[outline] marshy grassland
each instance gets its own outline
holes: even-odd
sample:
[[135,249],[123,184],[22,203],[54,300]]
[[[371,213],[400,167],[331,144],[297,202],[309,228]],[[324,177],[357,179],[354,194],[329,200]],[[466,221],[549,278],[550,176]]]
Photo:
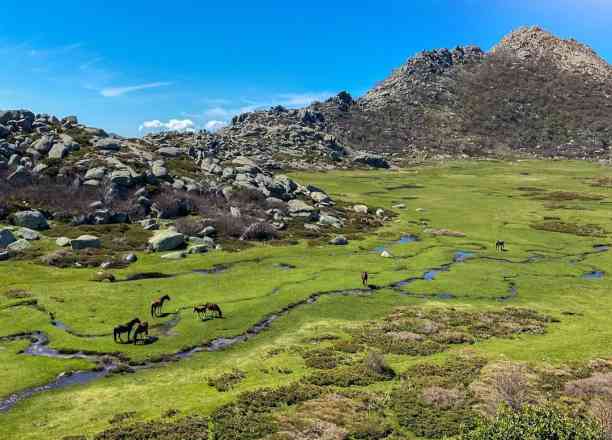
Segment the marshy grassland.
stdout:
[[[295,172],[290,177],[321,187],[338,202],[383,209],[394,214],[381,229],[347,235],[350,244],[337,247],[317,238],[281,244],[256,244],[237,251],[216,251],[175,261],[161,259],[159,254],[138,252],[138,261],[125,269],[111,269],[116,282],[96,282],[96,268],[59,268],[42,264],[38,258],[0,262],[0,399],[52,382],[62,373],[98,369],[110,364],[118,368],[94,380],[34,393],[0,412],[0,439],[123,438],[185,438],[232,439],[238,438],[309,439],[324,431],[353,439],[440,438],[459,434],[506,400],[508,376],[519,386],[512,396],[521,403],[550,401],[565,405],[577,416],[597,414],[598,389],[612,387],[612,275],[612,251],[608,252],[612,223],[612,169],[588,162],[552,161],[465,161],[415,167],[394,171]],[[112,327],[136,317],[149,321],[151,338],[148,344],[114,343]],[[192,305],[209,302],[222,306],[224,318],[197,319]],[[47,336],[49,356],[38,356],[27,353],[33,333]],[[150,301],[167,293],[171,298],[158,319],[149,316]],[[34,251],[43,253],[54,247],[49,237],[36,242]],[[360,272],[369,272],[369,286],[361,286]],[[496,240],[504,240],[506,251],[495,251]]]

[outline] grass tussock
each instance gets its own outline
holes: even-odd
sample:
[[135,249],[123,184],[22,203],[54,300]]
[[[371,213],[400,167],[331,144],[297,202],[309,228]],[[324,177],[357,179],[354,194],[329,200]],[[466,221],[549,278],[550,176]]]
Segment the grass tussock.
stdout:
[[566,222],[558,220],[559,221],[548,220],[533,224],[530,226],[534,229],[551,232],[555,232],[575,235],[580,236],[604,237],[608,232],[601,226],[593,224],[585,224],[581,225],[579,224]]
[[216,377],[208,378],[208,385],[216,389],[220,392],[224,392],[228,391],[238,384],[246,378],[246,373],[237,369],[233,370]]

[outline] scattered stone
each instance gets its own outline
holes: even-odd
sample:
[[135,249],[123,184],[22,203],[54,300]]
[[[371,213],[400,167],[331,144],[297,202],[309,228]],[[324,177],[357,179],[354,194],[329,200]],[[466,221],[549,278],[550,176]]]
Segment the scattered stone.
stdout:
[[92,168],[87,171],[84,177],[85,180],[89,180],[91,179],[95,180],[99,180],[103,179],[106,173],[106,168],[102,167],[94,167],[96,168]]
[[322,192],[311,192],[310,194],[310,198],[317,203],[322,204],[329,204],[331,201],[330,197],[326,194]]
[[321,225],[327,226],[331,226],[337,228],[341,228],[343,225],[342,221],[338,218],[334,216],[327,214],[320,214],[318,223]]
[[337,245],[347,245],[348,243],[347,237],[340,235],[330,241],[330,244]]
[[110,178],[110,183],[118,186],[125,187],[130,186],[132,179],[130,171],[126,169],[119,169],[121,170],[116,170],[111,173]]
[[7,246],[7,250],[15,252],[19,252],[24,251],[31,247],[31,246],[30,242],[24,239],[20,239],[16,241],[15,241]]
[[358,204],[353,206],[353,211],[360,214],[367,214],[368,212],[368,208],[367,206],[362,204]]
[[40,238],[40,234],[36,231],[28,228],[22,227],[17,231],[18,235],[22,237],[23,239],[32,241],[33,240],[37,240]]
[[196,245],[189,247],[188,252],[190,254],[195,254],[204,253],[208,252],[209,248],[209,246],[205,244],[198,244],[200,245]]
[[206,227],[201,231],[201,235],[207,237],[212,237],[216,236],[217,232],[216,228],[213,226],[211,225]]
[[365,152],[361,152],[356,155],[352,160],[353,163],[359,165],[364,165],[369,166],[375,168],[389,168],[389,163],[382,156]]
[[317,210],[316,208],[308,204],[301,200],[295,199],[289,201],[288,204],[290,215],[300,217],[311,217]]
[[102,139],[98,139],[98,140],[94,142],[94,148],[98,149],[99,150],[118,151],[121,147],[121,145],[119,141],[115,139],[109,138],[104,138]]
[[53,145],[48,154],[49,159],[61,160],[62,159],[69,154],[69,148],[67,147],[62,143],[57,143]]
[[392,206],[392,208],[397,209],[405,209],[406,207],[407,206],[403,203],[398,203],[400,204],[396,204]]
[[162,147],[164,148],[160,148],[156,151],[161,155],[167,157],[177,157],[181,156],[182,152],[183,151],[179,148],[173,147]]
[[0,261],[5,261],[9,259],[10,259],[10,253],[7,251],[0,251]]
[[13,215],[13,221],[15,225],[25,227],[30,229],[39,230],[43,230],[49,228],[47,221],[45,217],[40,211],[31,210],[29,211],[24,211],[18,212]]
[[17,240],[13,233],[10,229],[4,228],[5,229],[0,229],[0,248],[5,248]]
[[391,258],[392,256],[390,252],[386,250],[385,250],[379,255],[382,257],[387,258]]
[[91,235],[82,235],[77,238],[70,241],[71,246],[73,250],[80,250],[88,248],[101,248],[101,242],[99,238],[95,236]]
[[167,251],[177,249],[185,244],[185,239],[184,235],[175,231],[165,230],[157,233],[149,239],[149,244],[154,251]]
[[69,246],[71,243],[71,239],[70,239],[66,237],[58,237],[55,242],[57,246],[64,247]]
[[377,209],[375,213],[377,217],[384,217],[385,215],[385,211],[383,209],[379,208],[380,209]]

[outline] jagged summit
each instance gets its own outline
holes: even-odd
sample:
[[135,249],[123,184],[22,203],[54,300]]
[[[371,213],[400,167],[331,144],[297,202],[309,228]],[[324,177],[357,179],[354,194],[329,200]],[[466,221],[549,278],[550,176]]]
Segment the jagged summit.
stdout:
[[401,66],[393,71],[391,75],[376,86],[360,99],[360,103],[366,107],[378,107],[387,104],[389,100],[395,100],[401,97],[415,98],[412,93],[414,89],[422,85],[436,80],[441,76],[449,72],[456,66],[480,62],[485,54],[480,48],[471,45],[456,48],[452,50],[446,49],[438,49],[430,51],[422,51],[410,58]]
[[611,73],[610,65],[595,52],[592,48],[573,39],[562,39],[539,27],[533,26],[519,28],[508,34],[492,49],[490,53],[497,53],[501,51],[510,51],[523,60],[531,58],[546,57],[554,62],[559,67],[566,70],[604,77],[609,77]]

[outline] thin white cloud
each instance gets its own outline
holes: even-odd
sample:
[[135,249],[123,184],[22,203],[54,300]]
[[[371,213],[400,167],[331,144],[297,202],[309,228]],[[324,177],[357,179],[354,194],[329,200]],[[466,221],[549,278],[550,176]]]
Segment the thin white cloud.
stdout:
[[193,130],[195,125],[193,121],[189,119],[170,119],[169,121],[165,122],[156,119],[154,120],[144,121],[139,127],[139,131],[150,131],[163,130],[165,129],[175,131],[189,131]]
[[85,71],[89,70],[96,65],[100,63],[103,59],[102,57],[95,57],[93,58],[88,60],[80,64],[79,69],[83,71]]
[[42,49],[32,48],[29,51],[29,55],[33,57],[47,57],[59,55],[71,52],[84,46],[82,43],[74,43],[68,45],[51,48]]
[[228,125],[227,122],[215,120],[209,120],[205,125],[205,129],[212,132],[216,132],[217,131]]
[[285,93],[277,95],[276,99],[282,105],[290,107],[301,106],[307,106],[316,101],[323,101],[327,99],[334,94],[330,92],[324,91],[325,92],[305,93]]
[[167,86],[173,84],[170,82],[152,82],[154,83],[149,83],[131,86],[115,87],[110,87],[104,88],[100,90],[100,94],[105,97],[114,97],[121,96],[125,94],[137,91],[162,87]]
[[243,98],[234,100],[224,99],[210,99],[206,101],[212,105],[199,114],[185,114],[198,119],[203,118],[205,129],[210,130],[209,126],[215,130],[219,129],[221,123],[228,125],[229,121],[235,116],[240,114],[269,108],[276,105],[281,105],[288,108],[298,108],[307,106],[316,101],[323,101],[334,95],[332,92],[324,91],[319,92],[291,93],[281,93],[258,99],[253,99]]

